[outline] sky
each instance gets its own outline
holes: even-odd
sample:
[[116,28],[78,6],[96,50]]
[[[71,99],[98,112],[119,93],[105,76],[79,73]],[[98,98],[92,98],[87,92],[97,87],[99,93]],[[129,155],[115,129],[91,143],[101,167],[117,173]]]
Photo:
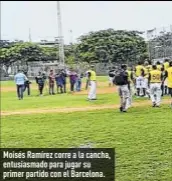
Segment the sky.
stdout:
[[[142,1],[129,1],[131,2],[123,1],[124,2],[116,1],[60,1],[61,8],[62,24],[62,30],[64,38],[64,42],[67,44],[70,42],[76,42],[78,37],[91,31],[103,30],[104,29],[112,28],[116,30],[122,29],[129,30],[139,30],[144,31],[155,28],[169,27],[172,23],[172,1]],[[44,39],[51,40],[58,36],[57,4],[57,1],[41,1],[43,2],[35,1],[1,1],[1,39],[12,40],[17,39],[27,41],[29,40],[29,27],[30,29],[32,41],[39,41]],[[72,33],[69,31],[72,30]]]

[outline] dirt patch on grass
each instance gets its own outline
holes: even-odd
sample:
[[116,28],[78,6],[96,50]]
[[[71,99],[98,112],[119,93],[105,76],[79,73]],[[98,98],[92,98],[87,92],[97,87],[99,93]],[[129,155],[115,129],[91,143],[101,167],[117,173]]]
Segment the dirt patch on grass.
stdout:
[[[102,85],[105,83],[100,83],[98,86],[97,90],[97,94],[102,94],[113,93],[117,92],[117,88],[115,87],[100,87],[105,85]],[[14,87],[2,87],[1,90],[1,92],[15,92],[16,90],[16,88]],[[77,95],[86,95],[88,94],[88,90],[84,90],[83,88],[83,90],[79,92],[75,92],[72,94]],[[38,89],[36,85],[32,85],[31,90],[32,92],[32,90],[36,90]],[[68,91],[69,89],[69,84],[67,87]],[[45,90],[48,88],[45,88],[44,91],[44,92],[46,92]],[[84,84],[83,87],[85,87]]]
[[[11,112],[2,111],[1,114],[1,116],[18,115],[34,114],[51,113],[68,113],[75,112],[92,111],[96,110],[111,109],[118,109],[119,107],[119,105],[99,105],[95,106],[91,106],[70,108],[61,108],[45,109],[32,109],[22,110]],[[132,107],[138,107],[151,106],[151,102],[149,101],[145,101],[141,102],[138,102],[134,103]],[[170,100],[163,100],[163,104],[170,104]]]
[[[15,86],[12,86],[8,87],[1,87],[0,91],[3,92],[15,92],[16,91],[16,87]],[[31,90],[37,90],[38,89],[36,85],[33,85],[31,88]]]

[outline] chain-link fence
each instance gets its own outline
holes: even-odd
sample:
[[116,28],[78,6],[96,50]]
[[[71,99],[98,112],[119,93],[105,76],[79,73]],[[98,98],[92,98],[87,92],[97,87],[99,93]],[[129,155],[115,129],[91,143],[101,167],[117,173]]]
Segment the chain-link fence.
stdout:
[[148,30],[147,33],[148,44],[149,58],[152,60],[158,60],[162,61],[166,58],[172,58],[172,25],[170,25],[166,27],[155,28],[151,30]]

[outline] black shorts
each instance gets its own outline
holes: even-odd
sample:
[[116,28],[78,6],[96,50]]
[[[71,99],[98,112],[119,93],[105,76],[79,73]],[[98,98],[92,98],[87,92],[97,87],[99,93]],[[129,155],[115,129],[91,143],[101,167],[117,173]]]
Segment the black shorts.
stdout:
[[171,96],[172,98],[172,88],[167,88],[169,89],[169,93]]

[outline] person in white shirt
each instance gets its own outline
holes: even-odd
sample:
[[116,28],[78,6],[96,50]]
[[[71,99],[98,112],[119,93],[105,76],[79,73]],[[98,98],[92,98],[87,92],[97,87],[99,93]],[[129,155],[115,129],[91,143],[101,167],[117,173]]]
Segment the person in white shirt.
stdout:
[[17,95],[19,100],[22,100],[23,98],[23,94],[25,81],[29,80],[27,78],[22,71],[23,70],[19,70],[17,74],[14,76],[14,80],[16,84],[17,88]]

